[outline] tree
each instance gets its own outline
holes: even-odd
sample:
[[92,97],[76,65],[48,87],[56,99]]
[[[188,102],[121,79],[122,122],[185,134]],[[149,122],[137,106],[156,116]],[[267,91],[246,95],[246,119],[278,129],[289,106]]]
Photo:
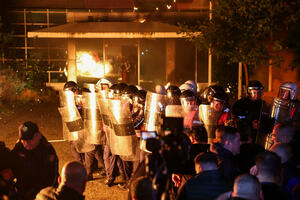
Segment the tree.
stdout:
[[[180,24],[181,30],[186,34],[189,39],[201,48],[207,49],[211,48],[213,53],[221,57],[227,58],[228,63],[235,63],[242,62],[246,70],[247,66],[255,66],[276,56],[276,52],[287,46],[284,44],[286,36],[286,32],[290,26],[294,24],[300,16],[299,10],[300,0],[293,0],[236,0],[232,1],[228,0],[212,0],[213,6],[212,15],[212,19],[207,18],[203,21],[198,21],[192,24]],[[277,56],[276,62],[280,65],[280,60]]]

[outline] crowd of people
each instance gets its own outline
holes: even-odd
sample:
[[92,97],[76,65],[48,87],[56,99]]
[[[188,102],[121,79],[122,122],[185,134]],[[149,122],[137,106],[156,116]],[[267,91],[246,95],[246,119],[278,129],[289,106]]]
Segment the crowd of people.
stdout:
[[[258,81],[250,81],[247,87],[247,96],[230,105],[228,96],[223,87],[219,85],[212,85],[199,92],[196,82],[190,80],[179,86],[171,85],[166,88],[158,84],[153,91],[147,91],[137,86],[120,83],[114,84],[110,79],[100,79],[97,84],[87,84],[81,88],[74,82],[68,81],[60,95],[61,106],[59,110],[62,117],[64,139],[69,142],[74,161],[66,163],[60,175],[58,171],[58,158],[53,147],[40,132],[37,124],[30,121],[24,122],[19,128],[19,139],[12,150],[5,147],[4,143],[0,143],[0,159],[7,161],[0,164],[0,191],[2,199],[46,200],[57,199],[84,199],[84,192],[87,181],[93,180],[96,172],[106,178],[103,184],[128,191],[128,199],[142,200],[167,199],[201,199],[205,200],[216,199],[220,200],[231,199],[260,200],[287,199],[296,200],[300,199],[300,162],[299,145],[300,103],[297,98],[298,88],[295,83],[287,82],[281,85],[278,95],[269,106],[262,98],[264,86]],[[122,184],[114,184],[117,176],[121,176]]]

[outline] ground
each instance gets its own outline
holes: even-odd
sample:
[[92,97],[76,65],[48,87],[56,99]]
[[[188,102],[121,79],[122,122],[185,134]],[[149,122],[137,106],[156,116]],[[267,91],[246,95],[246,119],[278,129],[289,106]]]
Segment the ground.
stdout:
[[[59,165],[60,171],[65,162],[73,160],[73,158],[70,151],[70,147],[68,143],[64,141],[59,141],[63,139],[62,134],[62,125],[61,118],[57,109],[58,105],[58,102],[54,102],[50,103],[37,103],[26,105],[20,105],[14,106],[10,105],[11,109],[6,109],[0,108],[0,128],[1,132],[0,137],[0,141],[4,141],[7,147],[12,149],[14,145],[17,140],[18,134],[18,129],[19,125],[26,121],[32,121],[38,124],[41,133],[50,141],[51,141],[57,153],[59,160]],[[115,185],[110,188],[103,184],[104,177],[100,177],[96,175],[96,179],[88,182],[86,187],[85,194],[87,200],[108,200],[106,199],[112,200],[116,199],[121,200],[125,200],[127,196],[127,192],[120,189]]]

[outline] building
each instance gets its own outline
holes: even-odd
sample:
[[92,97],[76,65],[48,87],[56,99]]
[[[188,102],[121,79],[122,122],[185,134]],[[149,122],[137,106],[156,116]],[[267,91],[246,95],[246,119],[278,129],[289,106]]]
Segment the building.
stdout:
[[70,79],[78,82],[87,81],[94,81],[103,75],[132,84],[139,84],[149,88],[158,83],[163,84],[170,82],[178,85],[189,79],[194,79],[198,82],[208,82],[208,52],[200,52],[191,44],[185,40],[182,34],[178,34],[179,30],[175,23],[184,19],[197,20],[208,16],[209,3],[205,0],[146,0],[142,1],[134,0],[54,0],[50,1],[40,0],[14,0],[9,6],[10,17],[9,21],[12,26],[16,43],[9,47],[9,53],[2,56],[2,62],[22,62],[26,60],[30,62],[36,62],[48,72],[48,84],[60,83]]

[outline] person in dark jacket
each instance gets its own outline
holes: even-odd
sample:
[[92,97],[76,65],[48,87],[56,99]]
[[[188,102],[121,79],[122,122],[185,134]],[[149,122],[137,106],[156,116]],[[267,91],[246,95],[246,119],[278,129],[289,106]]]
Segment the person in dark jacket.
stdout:
[[264,200],[278,200],[289,199],[288,195],[280,186],[282,168],[281,165],[281,158],[273,152],[267,151],[260,153],[257,157],[256,162],[256,166],[257,170],[256,175],[260,182],[262,186],[263,196],[264,196]]
[[52,187],[48,187],[41,190],[37,195],[35,199],[38,200],[82,200],[85,198],[83,195],[86,186],[87,176],[87,172],[85,168],[81,163],[76,161],[72,161],[65,164],[62,170],[62,174],[58,179],[59,184],[58,188]]
[[195,159],[195,167],[197,175],[193,178],[187,181],[180,191],[177,199],[180,200],[184,199],[185,200],[195,199],[202,200],[200,199],[207,200],[214,199],[223,193],[231,190],[231,188],[222,177],[221,173],[218,171],[217,160],[217,156],[213,153],[210,152],[206,153],[200,153]]
[[19,139],[12,151],[12,152],[17,159],[16,176],[17,181],[16,184],[19,193],[22,198],[26,200],[28,199],[32,200],[35,196],[42,188],[53,185],[57,184],[58,170],[58,159],[55,151],[53,147],[47,140],[39,131],[38,127],[34,122],[28,121],[19,126]]
[[238,161],[236,156],[240,153],[240,135],[236,128],[230,127],[219,127],[223,134],[220,134],[220,143],[214,143],[211,147],[211,151],[216,153],[219,159],[219,168],[221,172],[229,183],[233,184],[234,179],[240,174],[240,169]]

